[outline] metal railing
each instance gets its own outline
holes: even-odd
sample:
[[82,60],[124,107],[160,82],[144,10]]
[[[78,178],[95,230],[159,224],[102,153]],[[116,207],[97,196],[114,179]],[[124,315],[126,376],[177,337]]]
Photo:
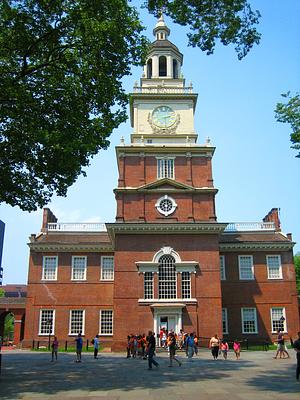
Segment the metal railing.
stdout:
[[106,227],[104,223],[60,223],[56,222],[58,223],[48,223],[47,225],[48,231],[74,232],[78,232],[82,231],[87,232],[106,232]]
[[247,222],[245,223],[229,223],[225,229],[224,232],[247,231],[273,231],[275,230],[275,226],[274,222]]

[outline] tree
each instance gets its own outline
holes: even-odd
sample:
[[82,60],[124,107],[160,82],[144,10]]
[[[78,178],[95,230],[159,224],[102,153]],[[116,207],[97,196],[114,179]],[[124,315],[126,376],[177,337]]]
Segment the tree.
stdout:
[[220,41],[223,45],[234,44],[239,59],[243,59],[254,44],[258,44],[261,36],[256,30],[255,25],[259,23],[260,14],[258,10],[253,11],[249,3],[245,0],[204,0],[200,1],[186,0],[148,0],[147,7],[150,12],[157,16],[163,10],[165,14],[169,16],[177,23],[184,26],[189,26],[191,31],[188,35],[189,45],[198,47],[209,55],[214,52],[216,41]]
[[298,294],[300,295],[300,253],[298,252],[294,257],[294,261],[296,276],[296,282]]
[[[0,202],[5,202],[13,206],[17,205],[23,210],[32,211],[47,204],[54,193],[64,197],[68,189],[85,170],[94,155],[109,146],[109,134],[126,119],[127,98],[121,83],[123,77],[130,74],[131,66],[142,64],[146,56],[148,40],[142,34],[143,27],[136,9],[125,0],[1,0],[0,5],[0,164],[1,171],[0,190]],[[143,3],[149,12],[158,15],[162,9],[177,23],[190,26],[189,43],[210,54],[214,52],[215,42],[219,39],[224,45],[235,44],[239,59],[245,56],[253,44],[259,42],[259,35],[255,29],[260,13],[252,11],[246,0],[166,1],[148,1]]]
[[299,93],[297,93],[293,96],[290,95],[290,91],[286,93],[281,95],[283,97],[288,100],[287,103],[278,103],[275,112],[275,116],[278,122],[290,123],[292,130],[290,137],[291,142],[295,145],[290,147],[299,151],[296,157],[300,158],[300,100]]

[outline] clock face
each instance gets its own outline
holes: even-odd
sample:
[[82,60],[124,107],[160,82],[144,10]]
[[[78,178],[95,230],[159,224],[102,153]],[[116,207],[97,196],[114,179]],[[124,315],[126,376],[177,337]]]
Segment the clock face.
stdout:
[[160,128],[166,128],[171,126],[175,123],[176,119],[176,115],[174,110],[168,106],[160,106],[156,108],[155,108],[152,113],[152,118],[153,124],[154,124]]

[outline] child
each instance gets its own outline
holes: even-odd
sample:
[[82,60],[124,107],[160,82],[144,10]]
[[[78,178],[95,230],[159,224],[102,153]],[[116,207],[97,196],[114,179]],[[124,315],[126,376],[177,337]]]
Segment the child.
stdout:
[[227,354],[229,350],[229,348],[228,344],[226,340],[222,340],[221,344],[220,349],[223,355],[223,357],[226,361],[227,359]]
[[233,344],[233,349],[235,353],[237,361],[238,359],[239,361],[240,357],[241,346],[240,341],[239,343],[237,339],[236,339]]

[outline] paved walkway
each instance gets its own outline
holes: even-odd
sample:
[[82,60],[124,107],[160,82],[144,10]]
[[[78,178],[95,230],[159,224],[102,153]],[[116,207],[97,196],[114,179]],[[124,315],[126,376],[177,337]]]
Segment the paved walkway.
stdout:
[[2,372],[0,380],[0,398],[4,400],[33,400],[37,399],[50,400],[168,400],[300,400],[300,382],[295,380],[295,354],[291,353],[292,359],[273,360],[274,352],[242,352],[240,361],[236,361],[231,351],[227,361],[220,359],[216,361],[212,360],[210,352],[206,350],[201,350],[199,355],[189,362],[182,353],[178,355],[183,362],[182,368],[176,365],[168,369],[168,359],[167,354],[159,354],[156,359],[160,364],[160,368],[147,371],[147,361],[136,359],[126,359],[124,354],[101,354],[98,360],[94,360],[91,353],[83,354],[83,359],[81,365],[74,362],[75,354],[65,353],[60,353],[58,362],[51,363],[49,353],[39,353],[14,350],[2,352]]

